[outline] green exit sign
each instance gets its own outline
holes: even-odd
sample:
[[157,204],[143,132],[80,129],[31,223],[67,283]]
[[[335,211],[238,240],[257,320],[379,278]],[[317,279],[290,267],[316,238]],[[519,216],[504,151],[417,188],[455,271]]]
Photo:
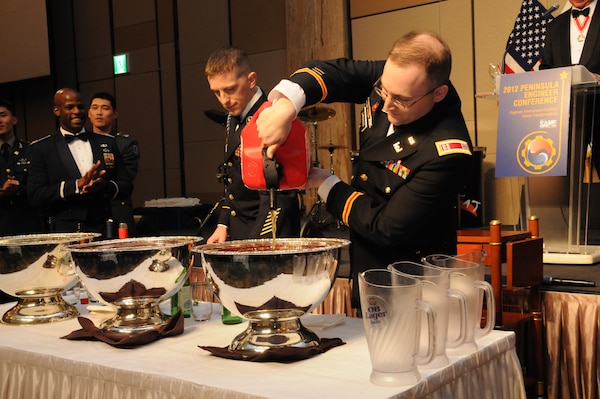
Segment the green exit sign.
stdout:
[[115,75],[129,73],[128,54],[123,54],[114,55],[113,58],[114,73]]

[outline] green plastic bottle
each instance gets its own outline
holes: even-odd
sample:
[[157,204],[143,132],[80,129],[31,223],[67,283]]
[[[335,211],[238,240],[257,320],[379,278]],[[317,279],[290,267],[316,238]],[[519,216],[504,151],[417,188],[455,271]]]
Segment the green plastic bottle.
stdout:
[[221,317],[222,319],[222,323],[227,325],[238,324],[242,322],[243,320],[241,317],[232,315],[230,311],[222,305],[222,313]]
[[186,279],[182,287],[176,294],[171,297],[171,315],[176,314],[179,309],[181,309],[184,317],[187,318],[191,317],[192,313],[192,297],[191,286],[189,280],[190,279]]

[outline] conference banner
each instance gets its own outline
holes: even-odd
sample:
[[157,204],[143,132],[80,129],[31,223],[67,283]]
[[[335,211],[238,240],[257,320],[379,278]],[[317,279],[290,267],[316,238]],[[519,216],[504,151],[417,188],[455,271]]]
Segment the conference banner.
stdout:
[[497,144],[496,177],[527,176],[567,176],[569,121],[572,71],[571,67],[565,67],[524,73],[502,75],[500,81]]

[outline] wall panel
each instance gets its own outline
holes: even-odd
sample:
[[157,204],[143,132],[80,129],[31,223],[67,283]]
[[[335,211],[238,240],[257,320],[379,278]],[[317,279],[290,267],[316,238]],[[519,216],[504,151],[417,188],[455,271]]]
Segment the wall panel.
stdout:
[[[121,131],[130,133],[139,141],[141,155],[138,174],[136,179],[133,197],[134,204],[141,204],[144,200],[163,196],[164,182],[163,164],[170,168],[178,168],[178,152],[177,143],[165,142],[163,154],[162,123],[162,116],[160,98],[160,84],[158,72],[150,72],[148,73],[127,75],[115,78],[116,95],[118,99],[119,117],[121,121],[119,127]],[[147,185],[142,183],[151,175],[151,184]]]
[[231,22],[232,44],[236,46],[244,49],[247,53],[252,54],[269,51],[285,49],[286,45],[286,19],[281,17],[285,15],[285,1],[259,0],[250,1],[244,0],[231,0]]

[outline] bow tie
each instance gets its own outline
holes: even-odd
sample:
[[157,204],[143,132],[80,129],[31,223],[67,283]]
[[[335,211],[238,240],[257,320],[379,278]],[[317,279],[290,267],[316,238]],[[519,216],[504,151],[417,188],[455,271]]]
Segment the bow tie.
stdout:
[[65,134],[64,137],[66,142],[69,143],[73,140],[75,139],[79,139],[85,141],[87,141],[89,138],[88,132],[83,132],[76,134]]
[[582,10],[574,9],[571,10],[572,17],[575,18],[576,18],[581,15],[585,16],[585,17],[589,16],[589,7]]

